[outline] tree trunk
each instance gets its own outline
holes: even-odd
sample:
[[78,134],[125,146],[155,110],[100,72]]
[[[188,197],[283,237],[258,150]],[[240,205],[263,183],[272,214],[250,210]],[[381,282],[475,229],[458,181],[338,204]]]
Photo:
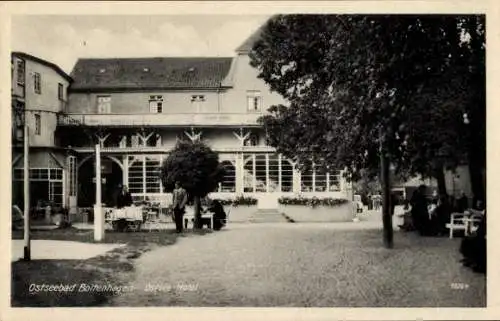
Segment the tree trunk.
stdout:
[[380,141],[380,153],[381,175],[381,183],[383,191],[382,217],[383,221],[383,236],[384,244],[386,248],[393,248],[393,233],[391,203],[391,197],[390,174],[390,161],[385,153],[385,149],[383,145],[382,136],[383,138],[381,128],[379,133]]
[[469,155],[469,170],[471,186],[472,191],[473,195],[473,206],[477,205],[475,204],[478,200],[485,201],[485,190],[483,182],[485,181],[483,178],[483,168],[480,163],[474,155]]
[[436,178],[438,186],[438,190],[439,196],[444,195],[448,195],[447,193],[445,177],[443,168],[442,166],[438,166],[435,170],[434,173],[434,177]]
[[200,229],[202,228],[201,211],[201,201],[199,196],[194,196],[194,225],[195,229]]

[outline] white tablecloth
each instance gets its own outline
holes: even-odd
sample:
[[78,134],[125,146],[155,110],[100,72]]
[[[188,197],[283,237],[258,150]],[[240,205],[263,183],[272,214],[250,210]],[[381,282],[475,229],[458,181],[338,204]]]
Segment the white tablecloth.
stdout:
[[117,209],[113,209],[110,214],[110,219],[113,220],[124,219],[138,221],[142,221],[143,219],[142,211],[142,207],[123,207],[125,208]]

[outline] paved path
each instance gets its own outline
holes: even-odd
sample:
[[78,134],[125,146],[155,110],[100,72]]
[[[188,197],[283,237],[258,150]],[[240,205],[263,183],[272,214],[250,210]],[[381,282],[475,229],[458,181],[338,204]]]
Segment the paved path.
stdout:
[[396,232],[395,237],[395,249],[389,250],[382,247],[382,232],[375,226],[361,223],[315,223],[231,224],[225,231],[192,238],[182,238],[173,246],[162,247],[147,253],[137,259],[135,274],[130,282],[136,290],[111,299],[110,305],[117,306],[228,306],[363,307],[382,307],[429,306],[439,307],[486,306],[485,279],[483,275],[473,273],[459,264],[458,248],[460,240],[443,238],[423,238],[411,233]]
[[[44,240],[31,240],[31,260],[83,260],[101,255],[122,245],[118,244],[97,244],[68,241]],[[14,262],[24,257],[24,240],[11,240],[11,261]]]

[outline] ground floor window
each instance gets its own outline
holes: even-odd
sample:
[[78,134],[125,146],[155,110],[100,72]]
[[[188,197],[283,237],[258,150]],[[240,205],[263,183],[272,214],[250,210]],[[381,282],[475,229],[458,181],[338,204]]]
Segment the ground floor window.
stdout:
[[290,161],[278,154],[250,154],[244,157],[244,192],[292,192],[293,188],[293,167]]
[[340,171],[331,171],[324,168],[314,168],[314,167],[303,171],[301,174],[301,192],[316,192],[339,191],[340,189]]
[[[30,206],[47,205],[47,203],[51,203],[54,205],[63,206],[63,199],[64,195],[63,188],[63,170],[60,168],[32,168],[29,170],[30,190]],[[15,168],[13,175],[13,198],[19,198],[15,202],[23,204],[24,195],[23,190],[24,170],[21,168]]]
[[163,158],[163,155],[139,155],[135,156],[129,156],[128,181],[128,186],[130,193],[134,194],[161,193],[161,187],[160,170]]
[[222,181],[219,186],[219,192],[229,192],[233,193],[236,192],[236,169],[234,165],[229,161],[222,161],[221,164],[223,167],[225,172]]

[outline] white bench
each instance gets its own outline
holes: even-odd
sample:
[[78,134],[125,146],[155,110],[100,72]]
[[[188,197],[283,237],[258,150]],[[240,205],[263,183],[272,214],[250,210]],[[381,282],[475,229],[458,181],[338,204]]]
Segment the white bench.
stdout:
[[451,240],[453,237],[454,231],[459,230],[463,230],[466,236],[473,232],[477,229],[478,224],[481,222],[482,216],[481,214],[470,214],[466,212],[464,213],[451,213],[450,223],[446,224],[446,226],[449,230],[449,236]]
[[[194,225],[194,212],[189,212],[184,215],[184,228],[188,228],[188,225],[190,221],[193,227]],[[214,214],[209,212],[204,212],[206,213],[201,213],[201,216],[203,220],[209,219],[209,224],[208,228],[213,228],[214,224]],[[230,211],[229,209],[226,214],[226,218],[223,223],[225,224],[223,225],[227,225],[229,217]]]
[[[194,218],[195,220],[194,212],[188,212],[183,216],[184,220],[184,228],[188,228],[189,222],[191,222],[191,223],[194,228]],[[209,220],[209,222],[210,223],[206,224],[208,228],[213,228],[214,219],[212,213],[201,213],[201,215],[202,221]]]

